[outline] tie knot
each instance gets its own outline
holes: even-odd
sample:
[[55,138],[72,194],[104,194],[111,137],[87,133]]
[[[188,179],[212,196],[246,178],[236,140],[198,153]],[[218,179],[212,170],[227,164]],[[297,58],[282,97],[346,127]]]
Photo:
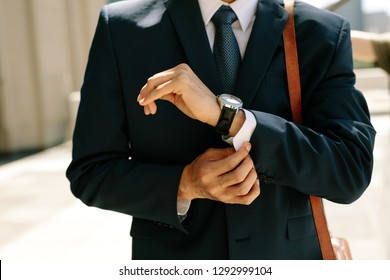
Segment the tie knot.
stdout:
[[219,26],[225,24],[231,25],[236,19],[237,21],[237,16],[230,6],[222,5],[213,16],[211,20],[217,26]]

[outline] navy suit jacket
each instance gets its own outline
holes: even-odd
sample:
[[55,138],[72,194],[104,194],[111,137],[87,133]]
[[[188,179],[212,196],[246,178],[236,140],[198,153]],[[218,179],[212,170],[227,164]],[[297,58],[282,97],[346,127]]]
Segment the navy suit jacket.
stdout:
[[131,233],[133,240],[132,258],[140,259],[320,259],[321,255],[313,221],[308,195],[316,195],[338,203],[351,203],[360,197],[370,182],[373,164],[373,148],[375,132],[370,122],[369,112],[363,95],[354,88],[355,79],[351,55],[350,29],[347,21],[329,12],[320,10],[303,3],[296,3],[295,16],[302,88],[303,126],[292,122],[286,78],[282,34],[288,15],[279,0],[259,0],[256,18],[239,75],[236,94],[244,101],[244,108],[252,111],[257,121],[257,126],[251,139],[252,147],[251,153],[261,184],[261,194],[250,206],[230,205],[203,199],[193,200],[187,219],[182,223],[178,220],[176,207],[178,186],[184,166],[208,149],[227,146],[212,127],[189,118],[171,104],[159,100],[157,115],[146,116],[136,100],[141,88],[150,76],[186,62],[206,85],[217,95],[222,93],[220,83],[197,0],[135,0],[120,2],[103,7],[90,52],[73,141],[73,159],[67,171],[73,193],[86,204],[131,215],[133,219]]

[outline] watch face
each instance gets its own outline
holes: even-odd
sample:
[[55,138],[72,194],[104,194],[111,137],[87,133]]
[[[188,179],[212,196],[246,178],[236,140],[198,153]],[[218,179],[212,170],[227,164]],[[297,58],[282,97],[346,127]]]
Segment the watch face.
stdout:
[[234,107],[239,107],[239,109],[242,105],[242,101],[237,97],[229,94],[223,94],[219,96],[221,97],[219,98],[223,99],[224,103],[225,103]]

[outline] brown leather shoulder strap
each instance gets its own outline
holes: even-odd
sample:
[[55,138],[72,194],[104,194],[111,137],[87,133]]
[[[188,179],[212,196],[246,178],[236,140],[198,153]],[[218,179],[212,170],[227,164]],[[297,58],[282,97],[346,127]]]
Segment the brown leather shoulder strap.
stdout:
[[336,260],[336,258],[331,241],[330,234],[328,228],[326,219],[323,207],[321,198],[311,195],[310,198],[311,205],[315,224],[320,245],[322,254],[324,260]]
[[[302,113],[301,90],[298,57],[295,32],[294,13],[294,0],[285,0],[285,9],[289,12],[289,16],[283,35],[284,44],[287,76],[291,110],[292,110],[293,121],[298,124],[302,124]],[[310,200],[315,224],[320,245],[322,254],[324,260],[334,260],[336,259],[331,242],[330,236],[322,203],[321,198],[314,196],[310,196]]]
[[297,48],[296,41],[295,31],[294,12],[294,0],[285,0],[285,8],[289,13],[289,17],[284,30],[283,37],[284,42],[286,63],[286,67],[288,82],[288,87],[290,98],[290,105],[292,110],[292,114],[294,122],[298,124],[302,124],[301,96],[300,74],[299,69]]

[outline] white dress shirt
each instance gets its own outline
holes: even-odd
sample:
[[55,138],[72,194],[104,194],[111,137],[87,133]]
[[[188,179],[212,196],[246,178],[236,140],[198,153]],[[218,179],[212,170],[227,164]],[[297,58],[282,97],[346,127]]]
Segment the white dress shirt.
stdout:
[[[213,50],[215,31],[215,27],[211,19],[215,13],[220,7],[222,5],[229,5],[236,14],[238,19],[237,21],[233,22],[232,27],[235,36],[240,49],[241,57],[244,57],[245,52],[253,26],[258,4],[258,0],[236,0],[230,4],[224,2],[220,0],[198,0],[209,41],[211,50]],[[235,137],[228,138],[223,140],[235,147],[237,151],[243,143],[249,141],[256,126],[256,121],[254,115],[250,112],[244,109],[246,119],[244,124]],[[177,209],[179,216],[185,216],[189,209],[191,201],[182,200],[178,200],[177,205]]]
[[199,4],[205,26],[208,37],[210,43],[211,49],[213,49],[215,32],[215,27],[211,19],[215,13],[220,7],[222,5],[229,5],[236,14],[238,19],[237,21],[233,22],[232,27],[234,33],[241,52],[241,57],[243,58],[247,46],[254,22],[258,4],[258,0],[236,0],[230,4],[228,4],[220,0],[199,0]]

